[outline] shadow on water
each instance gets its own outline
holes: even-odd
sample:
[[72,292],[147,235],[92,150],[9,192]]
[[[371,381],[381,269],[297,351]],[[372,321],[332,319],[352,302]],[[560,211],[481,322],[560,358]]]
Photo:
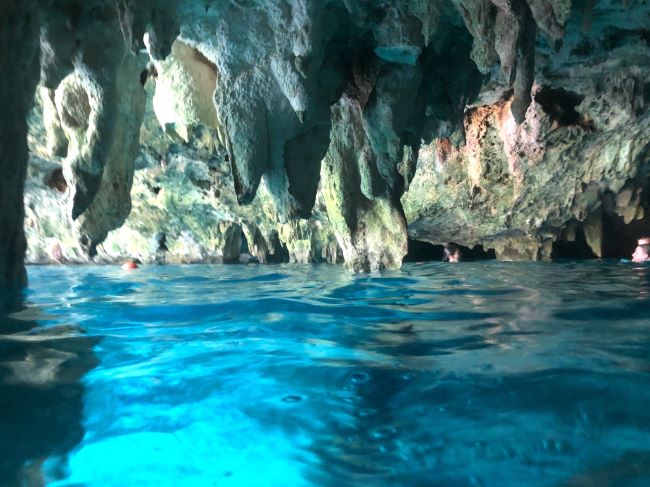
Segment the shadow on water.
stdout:
[[82,423],[84,387],[80,381],[84,374],[98,363],[92,350],[99,338],[83,336],[83,331],[77,326],[58,326],[46,329],[38,325],[39,308],[27,307],[21,297],[12,296],[0,299],[0,487],[10,487],[22,485],[37,486],[46,484],[42,467],[45,459],[62,457],[80,442],[84,434]]

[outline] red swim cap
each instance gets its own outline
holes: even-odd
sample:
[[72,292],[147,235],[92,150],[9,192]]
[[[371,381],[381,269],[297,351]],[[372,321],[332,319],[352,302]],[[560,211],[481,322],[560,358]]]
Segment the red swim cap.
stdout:
[[138,267],[138,266],[135,262],[131,261],[128,261],[122,265],[122,269],[126,270],[130,270],[137,269]]

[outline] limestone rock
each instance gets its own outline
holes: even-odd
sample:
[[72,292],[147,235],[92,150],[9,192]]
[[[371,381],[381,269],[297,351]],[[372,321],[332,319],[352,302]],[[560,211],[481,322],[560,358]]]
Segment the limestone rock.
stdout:
[[[0,291],[23,285],[27,280],[23,263],[26,246],[23,224],[24,215],[23,198],[23,188],[26,175],[28,154],[27,147],[27,117],[38,79],[38,45],[39,17],[36,13],[37,2],[30,0],[22,2],[0,1],[0,68],[3,78],[0,88],[0,104],[3,112],[0,118]],[[0,307],[4,303],[0,296]]]
[[[230,167],[219,144],[219,135],[216,130],[206,127],[197,121],[186,125],[188,141],[181,143],[161,127],[154,110],[154,96],[159,78],[153,77],[146,79],[147,106],[140,132],[140,142],[131,192],[132,208],[124,224],[109,233],[105,241],[97,247],[96,262],[120,262],[127,257],[136,257],[145,262],[160,262],[162,258],[154,241],[157,234],[164,233],[167,250],[164,254],[164,263],[214,262],[237,262],[244,247],[259,262],[316,262],[337,260],[338,246],[329,227],[322,202],[317,202],[313,218],[291,225],[282,223],[275,212],[268,191],[262,186],[252,205],[238,206]],[[62,262],[88,262],[89,258],[76,238],[72,222],[66,210],[67,192],[46,183],[52,173],[60,174],[62,160],[52,161],[33,156],[29,166],[25,199],[27,215],[26,230],[29,243],[28,262],[53,263],[51,249],[58,244],[62,253]],[[30,139],[34,152],[46,153],[42,113],[41,105],[35,107],[30,118]]]
[[151,75],[155,77],[155,94],[153,100],[153,105],[156,116],[164,132],[173,133],[186,143],[190,140],[190,128],[200,125],[216,130],[220,128],[215,108],[212,101],[217,84],[218,75],[216,66],[208,60],[197,50],[177,39],[172,46],[171,54],[163,61],[152,61],[153,67]]
[[335,262],[342,255],[351,269],[370,270],[400,266],[408,236],[434,243],[493,246],[500,258],[548,259],[554,241],[585,236],[588,244],[606,254],[610,222],[616,221],[630,229],[643,229],[648,215],[649,98],[650,50],[647,39],[648,2],[603,2],[584,5],[568,0],[399,0],[388,2],[344,0],[138,1],[69,0],[40,6],[34,1],[3,3],[1,65],[10,76],[0,91],[7,116],[0,131],[4,180],[1,187],[0,258],[2,279],[16,280],[22,271],[21,194],[27,160],[23,122],[37,82],[37,48],[40,43],[41,86],[35,99],[40,115],[30,117],[31,160],[25,197],[31,260],[87,260],[97,250],[97,260],[114,261],[128,254],[153,261],[152,238],[159,232],[166,234],[168,262],[215,261],[234,259],[237,233],[243,250],[260,261]]
[[[519,125],[509,109],[512,98],[467,110],[464,119],[466,144],[458,149],[442,138],[421,150],[416,173],[407,193],[402,197],[411,236],[435,243],[453,241],[469,246],[482,242],[486,245],[504,233],[516,232],[543,240],[550,234],[555,238],[572,220],[585,221],[585,230],[595,254],[601,255],[601,231],[592,226],[590,219],[611,193],[620,193],[609,212],[618,212],[629,222],[644,215],[637,208],[643,208],[635,188],[643,187],[642,180],[647,169],[650,120],[645,112],[635,111],[630,106],[639,95],[633,88],[618,99],[616,109],[597,86],[606,87],[614,75],[613,69],[621,70],[616,78],[636,79],[637,73],[650,71],[650,56],[632,68],[629,63],[637,63],[640,58],[623,48],[617,52],[617,61],[602,58],[584,65],[558,68],[553,76],[557,86],[571,86],[574,91],[537,85],[533,88],[534,102],[527,110],[524,122]],[[533,256],[535,251],[531,250],[523,255]]]
[[400,205],[384,197],[364,194],[362,187],[373,187],[372,183],[362,184],[363,173],[368,179],[378,172],[376,160],[362,122],[360,107],[356,101],[344,97],[332,108],[333,122],[332,144],[324,160],[322,173],[324,197],[329,219],[341,247],[346,264],[355,271],[374,271],[386,268],[398,268],[407,250],[406,222]]
[[[535,261],[550,257],[550,253],[548,247],[540,243],[538,239],[527,235],[514,233],[514,235],[500,236],[489,242],[488,246],[494,249],[498,259],[505,261]],[[546,251],[549,254],[545,255]]]
[[597,257],[602,257],[603,253],[603,247],[602,243],[603,237],[602,212],[599,210],[590,213],[583,223],[583,225],[586,241],[593,252]]
[[[76,70],[63,80],[56,93],[57,108],[61,116],[63,128],[70,142],[68,155],[63,165],[67,183],[72,187],[72,218],[77,220],[75,227],[82,245],[90,256],[96,255],[96,246],[104,240],[110,230],[117,228],[126,220],[131,208],[131,190],[135,159],[139,150],[139,131],[145,108],[145,92],[137,80],[142,67],[132,56],[126,56],[115,70],[113,84],[110,89],[98,85],[92,74],[81,70]],[[99,121],[101,111],[111,111],[110,121]],[[114,90],[113,97],[107,94]],[[72,107],[82,111],[73,111]]]
[[37,99],[41,99],[42,107],[43,124],[46,131],[44,135],[46,139],[46,151],[45,155],[50,158],[63,157],[67,156],[68,146],[68,140],[63,129],[58,109],[57,109],[54,90],[41,86],[37,94]]

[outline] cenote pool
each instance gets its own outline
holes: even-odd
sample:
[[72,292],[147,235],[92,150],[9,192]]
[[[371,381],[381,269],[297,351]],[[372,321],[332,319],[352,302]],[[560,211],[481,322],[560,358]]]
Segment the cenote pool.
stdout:
[[372,275],[351,275],[338,266],[149,266],[129,273],[116,267],[31,267],[24,309],[3,317],[0,339],[0,485],[99,486],[519,486],[650,486],[650,268],[613,262],[507,264],[491,261],[452,265],[440,263],[408,264],[401,271]]

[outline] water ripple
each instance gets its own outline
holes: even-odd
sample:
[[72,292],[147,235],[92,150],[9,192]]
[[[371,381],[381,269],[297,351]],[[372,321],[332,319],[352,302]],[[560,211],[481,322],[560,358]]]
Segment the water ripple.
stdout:
[[11,437],[0,436],[0,475],[24,484],[41,477],[50,485],[206,485],[532,485],[650,485],[650,326],[650,268],[603,262],[550,264],[479,263],[408,265],[401,271],[355,277],[334,266],[146,266],[132,273],[112,267],[32,267],[27,307],[3,317],[0,351],[0,432],[11,431]]

